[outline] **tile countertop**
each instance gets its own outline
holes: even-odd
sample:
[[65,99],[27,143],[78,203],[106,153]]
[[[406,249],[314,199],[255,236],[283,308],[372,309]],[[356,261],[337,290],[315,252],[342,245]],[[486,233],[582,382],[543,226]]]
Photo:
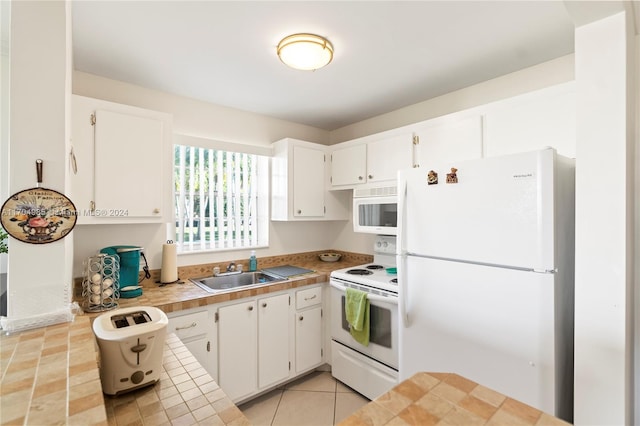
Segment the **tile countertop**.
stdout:
[[241,426],[250,425],[249,421],[187,349],[176,335],[171,333],[166,338],[163,360],[163,371],[157,383],[116,397],[104,396],[108,423],[112,425],[141,425],[180,424],[187,425],[196,424]]
[[97,361],[98,357],[97,348],[91,326],[91,322],[89,316],[76,316],[73,322],[64,323],[21,332],[10,335],[0,334],[0,361],[2,378],[0,382],[0,424],[21,424],[37,425],[52,424],[107,424],[104,402]]
[[[284,265],[292,265],[312,270],[312,273],[292,277],[286,281],[254,288],[220,293],[210,293],[192,283],[189,278],[212,276],[213,267],[217,266],[224,270],[226,266],[222,264],[210,264],[182,267],[178,268],[178,275],[184,284],[169,284],[161,287],[155,282],[159,280],[160,270],[151,271],[151,278],[142,282],[143,294],[138,297],[129,299],[119,298],[118,303],[120,308],[136,306],[154,306],[167,313],[269,293],[320,283],[327,282],[331,271],[372,262],[373,257],[369,255],[342,252],[343,256],[338,262],[323,262],[318,259],[318,254],[323,252],[311,252],[299,254],[276,256],[259,259],[258,269]],[[82,306],[84,301],[76,288],[76,294],[75,300]],[[98,315],[90,312],[91,317]],[[76,282],[76,287],[80,284],[81,292],[81,283]]]
[[570,425],[566,422],[474,382],[456,374],[422,372],[418,373],[397,385],[389,391],[369,403],[341,422],[339,426],[384,425],[506,425],[539,426],[544,425],[555,426]]
[[[157,384],[115,398],[103,395],[98,368],[99,353],[90,322],[100,313],[77,315],[73,322],[58,324],[8,335],[0,333],[0,425],[30,424],[107,425],[123,421],[128,424],[141,424],[144,420],[156,424],[167,422],[208,423],[219,425],[243,425],[249,422],[188,351],[175,335],[168,334],[163,361],[164,373]],[[219,294],[209,293],[190,282],[187,278],[207,275],[215,265],[211,264],[179,268],[179,275],[186,283],[160,287],[155,283],[159,278],[159,270],[152,271],[151,279],[143,281],[143,296],[131,299],[119,299],[119,307],[140,306],[155,306],[166,312],[170,312],[308,285],[325,282],[332,270],[372,262],[372,255],[346,254],[339,262],[323,262],[317,259],[317,253],[304,253],[299,255],[279,256],[261,259],[259,267],[264,268],[289,264],[311,269],[316,272],[292,278],[285,282],[257,288]],[[76,300],[81,302],[82,298],[76,293]]]
[[176,336],[171,333],[166,336],[163,358],[163,370],[157,383],[116,397],[103,395],[98,368],[99,355],[92,330],[90,316],[76,316],[73,322],[49,326],[8,336],[0,335],[2,376],[0,384],[0,425],[37,425],[60,424],[74,425],[161,424],[170,422],[184,424],[249,425],[249,421],[228,397]]

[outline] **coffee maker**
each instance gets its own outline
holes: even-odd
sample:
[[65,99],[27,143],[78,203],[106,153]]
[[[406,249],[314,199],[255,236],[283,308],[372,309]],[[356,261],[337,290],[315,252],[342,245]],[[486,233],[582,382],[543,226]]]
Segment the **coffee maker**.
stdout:
[[119,257],[120,271],[120,278],[119,283],[121,288],[128,286],[137,286],[139,283],[140,257],[142,256],[145,261],[145,265],[143,269],[147,277],[149,275],[147,262],[143,252],[143,247],[123,245],[104,247],[99,251],[102,253]]

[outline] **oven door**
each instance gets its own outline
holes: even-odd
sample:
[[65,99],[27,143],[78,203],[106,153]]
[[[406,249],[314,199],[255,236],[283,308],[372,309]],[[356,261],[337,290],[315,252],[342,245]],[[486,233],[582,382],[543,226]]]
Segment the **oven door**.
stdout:
[[345,345],[354,350],[397,370],[398,366],[398,333],[397,320],[398,316],[397,307],[398,299],[396,295],[390,296],[383,296],[371,293],[371,289],[350,282],[349,286],[369,293],[368,298],[370,305],[370,342],[368,346],[362,345],[351,336],[345,313],[345,295],[346,289],[344,284],[331,278],[331,333],[332,339]]

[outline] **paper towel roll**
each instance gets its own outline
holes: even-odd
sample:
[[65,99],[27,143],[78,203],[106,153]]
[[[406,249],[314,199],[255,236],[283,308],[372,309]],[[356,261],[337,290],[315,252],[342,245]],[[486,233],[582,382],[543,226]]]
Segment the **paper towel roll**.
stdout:
[[170,283],[174,282],[178,280],[177,263],[177,252],[176,245],[172,243],[163,244],[162,259],[161,277],[160,278],[161,283]]

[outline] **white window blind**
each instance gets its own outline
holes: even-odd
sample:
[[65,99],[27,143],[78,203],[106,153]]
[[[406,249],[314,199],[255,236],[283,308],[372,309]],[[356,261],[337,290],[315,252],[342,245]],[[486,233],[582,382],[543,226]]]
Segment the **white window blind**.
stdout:
[[268,158],[260,155],[184,145],[174,145],[174,153],[175,167],[174,171],[176,226],[176,240],[182,251],[215,250],[256,247],[267,244],[268,228],[268,205],[264,190],[267,186]]

